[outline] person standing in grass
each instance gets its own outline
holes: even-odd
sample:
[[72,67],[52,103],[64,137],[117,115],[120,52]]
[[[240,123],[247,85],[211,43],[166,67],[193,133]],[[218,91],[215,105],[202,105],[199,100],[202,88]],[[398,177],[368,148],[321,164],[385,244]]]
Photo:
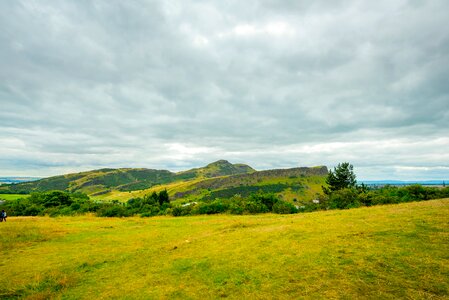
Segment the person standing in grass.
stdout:
[[0,222],[4,221],[6,222],[7,215],[5,211],[6,210],[2,210],[0,214]]

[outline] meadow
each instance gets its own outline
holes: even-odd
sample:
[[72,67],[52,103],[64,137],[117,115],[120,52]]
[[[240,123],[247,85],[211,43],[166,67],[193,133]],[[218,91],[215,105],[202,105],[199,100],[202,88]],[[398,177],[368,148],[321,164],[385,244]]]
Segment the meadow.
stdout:
[[0,201],[3,200],[16,200],[22,198],[27,198],[31,195],[27,194],[0,194]]
[[349,299],[365,298],[372,299],[449,299],[449,199],[342,210],[324,211],[291,215],[266,214],[241,216],[229,215],[140,218],[102,218],[91,216],[63,217],[10,217],[7,222],[0,223],[0,299],[45,299],[52,298],[75,299],[206,299],[226,297],[231,298],[258,299],[338,298]]

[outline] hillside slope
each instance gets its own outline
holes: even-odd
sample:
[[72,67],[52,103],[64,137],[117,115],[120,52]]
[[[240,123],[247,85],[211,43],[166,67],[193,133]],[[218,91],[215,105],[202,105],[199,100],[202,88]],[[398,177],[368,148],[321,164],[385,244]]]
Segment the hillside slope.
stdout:
[[22,183],[5,186],[0,187],[0,190],[7,190],[18,193],[22,192],[29,193],[35,191],[64,190],[74,192],[78,191],[90,194],[109,190],[113,188],[121,190],[134,190],[151,187],[152,185],[170,182],[174,180],[175,174],[166,170],[141,169],[123,168],[121,169],[102,169],[84,172],[51,177],[31,182]]
[[251,167],[247,165],[243,164],[232,164],[225,160],[219,160],[201,168],[197,168],[177,173],[177,176],[191,178],[211,178],[221,176],[243,174],[252,173],[256,171]]
[[19,193],[29,193],[35,191],[62,190],[73,192],[82,192],[98,199],[114,200],[115,199],[124,201],[134,197],[141,197],[147,194],[165,189],[169,192],[171,199],[176,201],[181,199],[185,202],[192,201],[205,201],[217,198],[229,198],[237,195],[246,197],[254,193],[274,193],[285,200],[293,202],[297,200],[312,200],[320,190],[324,182],[324,177],[327,173],[326,167],[280,169],[261,171],[257,171],[247,165],[241,164],[232,164],[225,160],[219,160],[206,166],[176,173],[164,170],[128,168],[114,169],[102,169],[85,172],[69,174],[41,179],[36,181],[9,185],[0,187],[0,192]]
[[91,195],[98,195],[107,193],[113,190],[122,191],[131,191],[147,189],[155,185],[165,184],[178,181],[191,180],[197,178],[210,178],[218,176],[222,176],[249,173],[256,171],[247,165],[237,164],[232,164],[224,160],[220,160],[204,167],[176,173],[165,170],[161,170],[138,168],[102,169],[84,172],[55,176],[31,182],[13,184],[0,187],[0,191],[14,193],[29,193],[35,191],[64,190],[74,192],[82,192]]
[[309,201],[315,198],[317,194],[322,192],[321,186],[325,184],[325,177],[327,174],[327,169],[324,165],[320,167],[306,168],[307,167],[298,168],[257,171],[247,174],[241,174],[211,178],[197,178],[193,180],[174,182],[155,186],[148,189],[126,192],[116,190],[100,195],[95,195],[101,199],[112,200],[116,199],[124,201],[131,198],[139,197],[166,189],[168,192],[172,201],[177,201],[184,203],[195,201],[206,201],[218,198],[229,198],[235,196],[247,197],[251,194],[258,193],[273,193],[285,200],[294,203],[294,202]]

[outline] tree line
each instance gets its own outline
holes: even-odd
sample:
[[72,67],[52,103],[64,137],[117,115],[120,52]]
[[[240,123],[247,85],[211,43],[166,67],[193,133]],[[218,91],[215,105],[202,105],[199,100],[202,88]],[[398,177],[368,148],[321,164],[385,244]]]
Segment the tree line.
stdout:
[[327,186],[322,186],[324,194],[320,195],[317,209],[340,209],[353,208],[363,206],[370,206],[384,204],[394,204],[415,201],[419,201],[444,198],[449,198],[449,187],[440,188],[432,187],[427,187],[417,184],[401,187],[386,185],[379,188],[373,187],[369,187],[363,184],[357,185],[356,176],[353,170],[353,166],[348,161],[337,165],[334,170],[330,170],[326,178],[326,182]]
[[0,206],[0,210],[5,209],[10,216],[36,216],[47,215],[51,216],[68,215],[75,215],[91,213],[101,217],[123,217],[139,215],[143,217],[162,215],[184,216],[191,215],[226,213],[231,214],[246,214],[269,213],[288,214],[320,210],[343,209],[384,204],[388,204],[444,198],[449,198],[449,187],[442,188],[426,187],[419,185],[412,185],[403,187],[387,186],[380,188],[370,188],[362,184],[358,186],[352,165],[346,162],[340,164],[328,172],[326,179],[326,185],[322,187],[323,191],[314,201],[298,201],[293,204],[283,200],[274,194],[260,192],[247,195],[236,195],[220,198],[208,199],[203,201],[180,204],[171,202],[167,191],[163,190],[158,193],[154,192],[143,197],[133,198],[126,202],[112,201],[96,201],[89,198],[86,194],[61,191],[35,192],[28,197],[15,200],[6,200]]
[[167,191],[164,190],[158,193],[154,192],[143,197],[129,199],[126,203],[115,200],[109,202],[105,201],[95,201],[89,198],[86,194],[80,193],[71,193],[63,191],[35,192],[28,197],[15,200],[6,200],[0,207],[0,209],[7,209],[9,216],[40,216],[47,215],[51,216],[72,215],[77,215],[91,213],[101,217],[124,217],[138,215],[145,217],[164,215],[182,216],[189,215],[226,213],[235,214],[250,214],[271,212],[284,214],[287,213],[294,213],[298,211],[294,205],[285,201],[281,200],[273,194],[255,194],[245,198],[238,195],[227,199],[217,199],[210,201],[196,203],[178,204],[171,203]]

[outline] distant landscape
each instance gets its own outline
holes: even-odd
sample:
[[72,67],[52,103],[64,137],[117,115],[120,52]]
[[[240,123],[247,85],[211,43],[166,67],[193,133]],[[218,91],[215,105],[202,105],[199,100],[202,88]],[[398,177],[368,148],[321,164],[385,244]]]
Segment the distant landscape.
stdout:
[[390,180],[362,180],[358,183],[363,183],[370,186],[378,186],[391,185],[400,186],[413,185],[434,186],[446,186],[449,181],[449,180],[414,180],[410,181]]
[[330,169],[325,166],[299,167],[258,171],[246,164],[234,164],[226,160],[219,160],[202,167],[179,172],[139,168],[101,169],[25,181],[0,185],[0,208],[8,213],[7,221],[0,224],[0,265],[14,267],[4,269],[0,281],[0,299],[65,299],[123,298],[124,293],[138,299],[166,298],[170,299],[207,298],[270,298],[274,295],[280,298],[380,298],[445,299],[449,298],[448,269],[447,217],[449,210],[449,190],[444,181],[357,181],[351,164],[345,161]]
[[201,298],[262,299],[276,297],[288,299],[300,298],[397,299],[445,299],[449,298],[447,225],[449,209],[449,187],[412,184],[402,186],[396,182],[357,183],[352,164],[342,163],[332,169],[323,166],[257,171],[246,165],[220,160],[203,167],[175,173],[164,170],[138,169],[103,169],[51,177],[33,181],[0,186],[0,209],[5,209],[10,217],[0,225],[0,265],[13,267],[4,268],[0,280],[0,298],[5,299],[122,299],[178,299]]
[[449,197],[449,189],[444,183],[423,185],[397,181],[357,182],[352,165],[346,162],[342,163],[330,170],[325,166],[288,168],[258,171],[245,164],[233,164],[226,160],[219,160],[205,166],[175,173],[167,170],[146,169],[140,168],[102,169],[50,177],[32,181],[9,184],[0,186],[0,208],[6,209],[11,216],[62,215],[75,215],[91,213],[105,217],[128,217],[138,215],[145,217],[164,215],[180,216],[204,214],[253,214],[270,212],[288,214],[321,210],[356,208],[362,206],[369,206],[436,199]]
[[17,177],[11,176],[13,177],[0,177],[0,185],[5,184],[10,184],[17,183],[28,182],[38,180],[42,178],[40,177]]
[[298,298],[377,298],[445,299],[449,298],[447,225],[449,209],[449,188],[444,181],[357,181],[352,165],[346,162],[329,169],[325,166],[288,168],[258,171],[246,164],[234,164],[226,160],[219,160],[202,167],[179,172],[139,168],[102,169],[43,178],[2,178],[9,183],[0,186],[0,208],[8,212],[8,221],[0,224],[0,265],[14,267],[4,269],[0,281],[0,299],[36,299],[63,298],[69,299],[122,298],[124,294],[137,298],[227,298]]
[[32,192],[42,192],[56,190],[71,192],[82,192],[95,199],[124,201],[163,190],[167,190],[172,200],[181,199],[187,201],[197,201],[217,198],[230,197],[238,194],[245,197],[258,192],[273,193],[289,201],[296,199],[312,200],[321,191],[321,187],[324,183],[324,178],[327,174],[327,168],[323,166],[310,168],[304,167],[258,171],[245,164],[233,164],[225,160],[219,160],[204,167],[192,169],[175,173],[165,170],[129,168],[115,169],[102,169],[51,177],[33,181],[0,186],[0,193],[28,194]]

